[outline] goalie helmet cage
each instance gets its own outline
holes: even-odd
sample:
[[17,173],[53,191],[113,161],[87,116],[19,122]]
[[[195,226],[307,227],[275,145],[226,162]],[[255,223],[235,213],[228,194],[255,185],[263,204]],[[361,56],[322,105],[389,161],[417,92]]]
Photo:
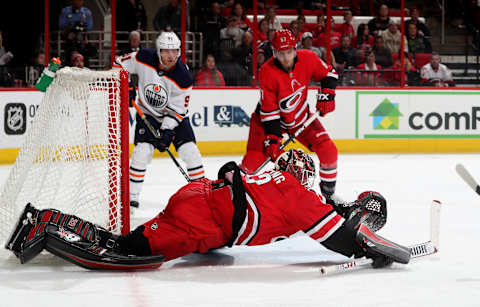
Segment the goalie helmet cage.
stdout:
[[4,245],[25,205],[30,202],[38,209],[54,208],[75,215],[99,225],[117,234],[129,232],[129,204],[128,181],[129,141],[128,74],[122,70],[97,71],[67,67],[58,71],[55,78],[46,93],[28,132],[0,196],[0,242]]

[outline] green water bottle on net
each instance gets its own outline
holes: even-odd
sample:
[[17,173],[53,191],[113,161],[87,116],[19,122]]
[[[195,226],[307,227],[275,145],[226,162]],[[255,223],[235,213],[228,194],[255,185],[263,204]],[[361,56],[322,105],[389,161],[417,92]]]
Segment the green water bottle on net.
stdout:
[[52,58],[49,63],[48,67],[45,68],[42,73],[35,86],[39,91],[45,92],[49,85],[51,84],[55,77],[56,71],[60,68],[61,64],[61,62],[59,58]]

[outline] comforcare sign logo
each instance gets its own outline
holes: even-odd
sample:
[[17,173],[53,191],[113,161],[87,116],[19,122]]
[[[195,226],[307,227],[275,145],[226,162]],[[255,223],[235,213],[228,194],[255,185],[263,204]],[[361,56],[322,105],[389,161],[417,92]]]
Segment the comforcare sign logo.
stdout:
[[374,110],[371,114],[369,115],[373,117],[373,129],[378,130],[399,130],[399,117],[403,116],[399,109],[399,103],[393,103],[386,97]]
[[440,91],[427,90],[423,91],[356,91],[356,138],[440,138],[480,138],[480,91]]

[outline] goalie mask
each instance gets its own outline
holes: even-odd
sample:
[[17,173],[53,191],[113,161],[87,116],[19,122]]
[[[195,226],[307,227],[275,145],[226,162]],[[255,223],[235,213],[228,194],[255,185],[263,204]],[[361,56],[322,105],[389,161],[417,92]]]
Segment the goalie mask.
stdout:
[[164,49],[174,49],[178,50],[178,52],[176,60],[180,57],[181,52],[180,48],[181,46],[181,42],[177,36],[174,32],[163,32],[157,37],[156,41],[156,45],[157,53],[159,58],[160,64],[165,65],[162,61],[160,51]]
[[313,159],[309,155],[298,149],[290,149],[289,151],[281,154],[277,159],[275,163],[275,169],[288,172],[298,179],[300,183],[308,189],[312,188],[314,183],[316,174],[315,169],[315,165]]

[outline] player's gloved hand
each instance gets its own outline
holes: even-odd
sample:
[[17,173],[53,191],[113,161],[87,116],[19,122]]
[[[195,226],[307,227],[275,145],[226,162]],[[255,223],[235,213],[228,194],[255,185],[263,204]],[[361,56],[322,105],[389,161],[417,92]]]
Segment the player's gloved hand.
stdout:
[[329,113],[335,110],[335,95],[336,95],[334,90],[329,88],[324,88],[322,91],[317,94],[317,102],[316,107],[317,111],[319,111],[321,116],[324,116]]
[[161,136],[160,138],[155,140],[155,142],[154,146],[161,152],[163,152],[167,150],[173,140],[175,135],[175,131],[168,129],[160,130]]
[[281,144],[282,140],[282,137],[274,135],[267,135],[267,136],[264,142],[265,152],[272,160],[272,161],[276,161],[276,160],[284,151],[279,148]]

